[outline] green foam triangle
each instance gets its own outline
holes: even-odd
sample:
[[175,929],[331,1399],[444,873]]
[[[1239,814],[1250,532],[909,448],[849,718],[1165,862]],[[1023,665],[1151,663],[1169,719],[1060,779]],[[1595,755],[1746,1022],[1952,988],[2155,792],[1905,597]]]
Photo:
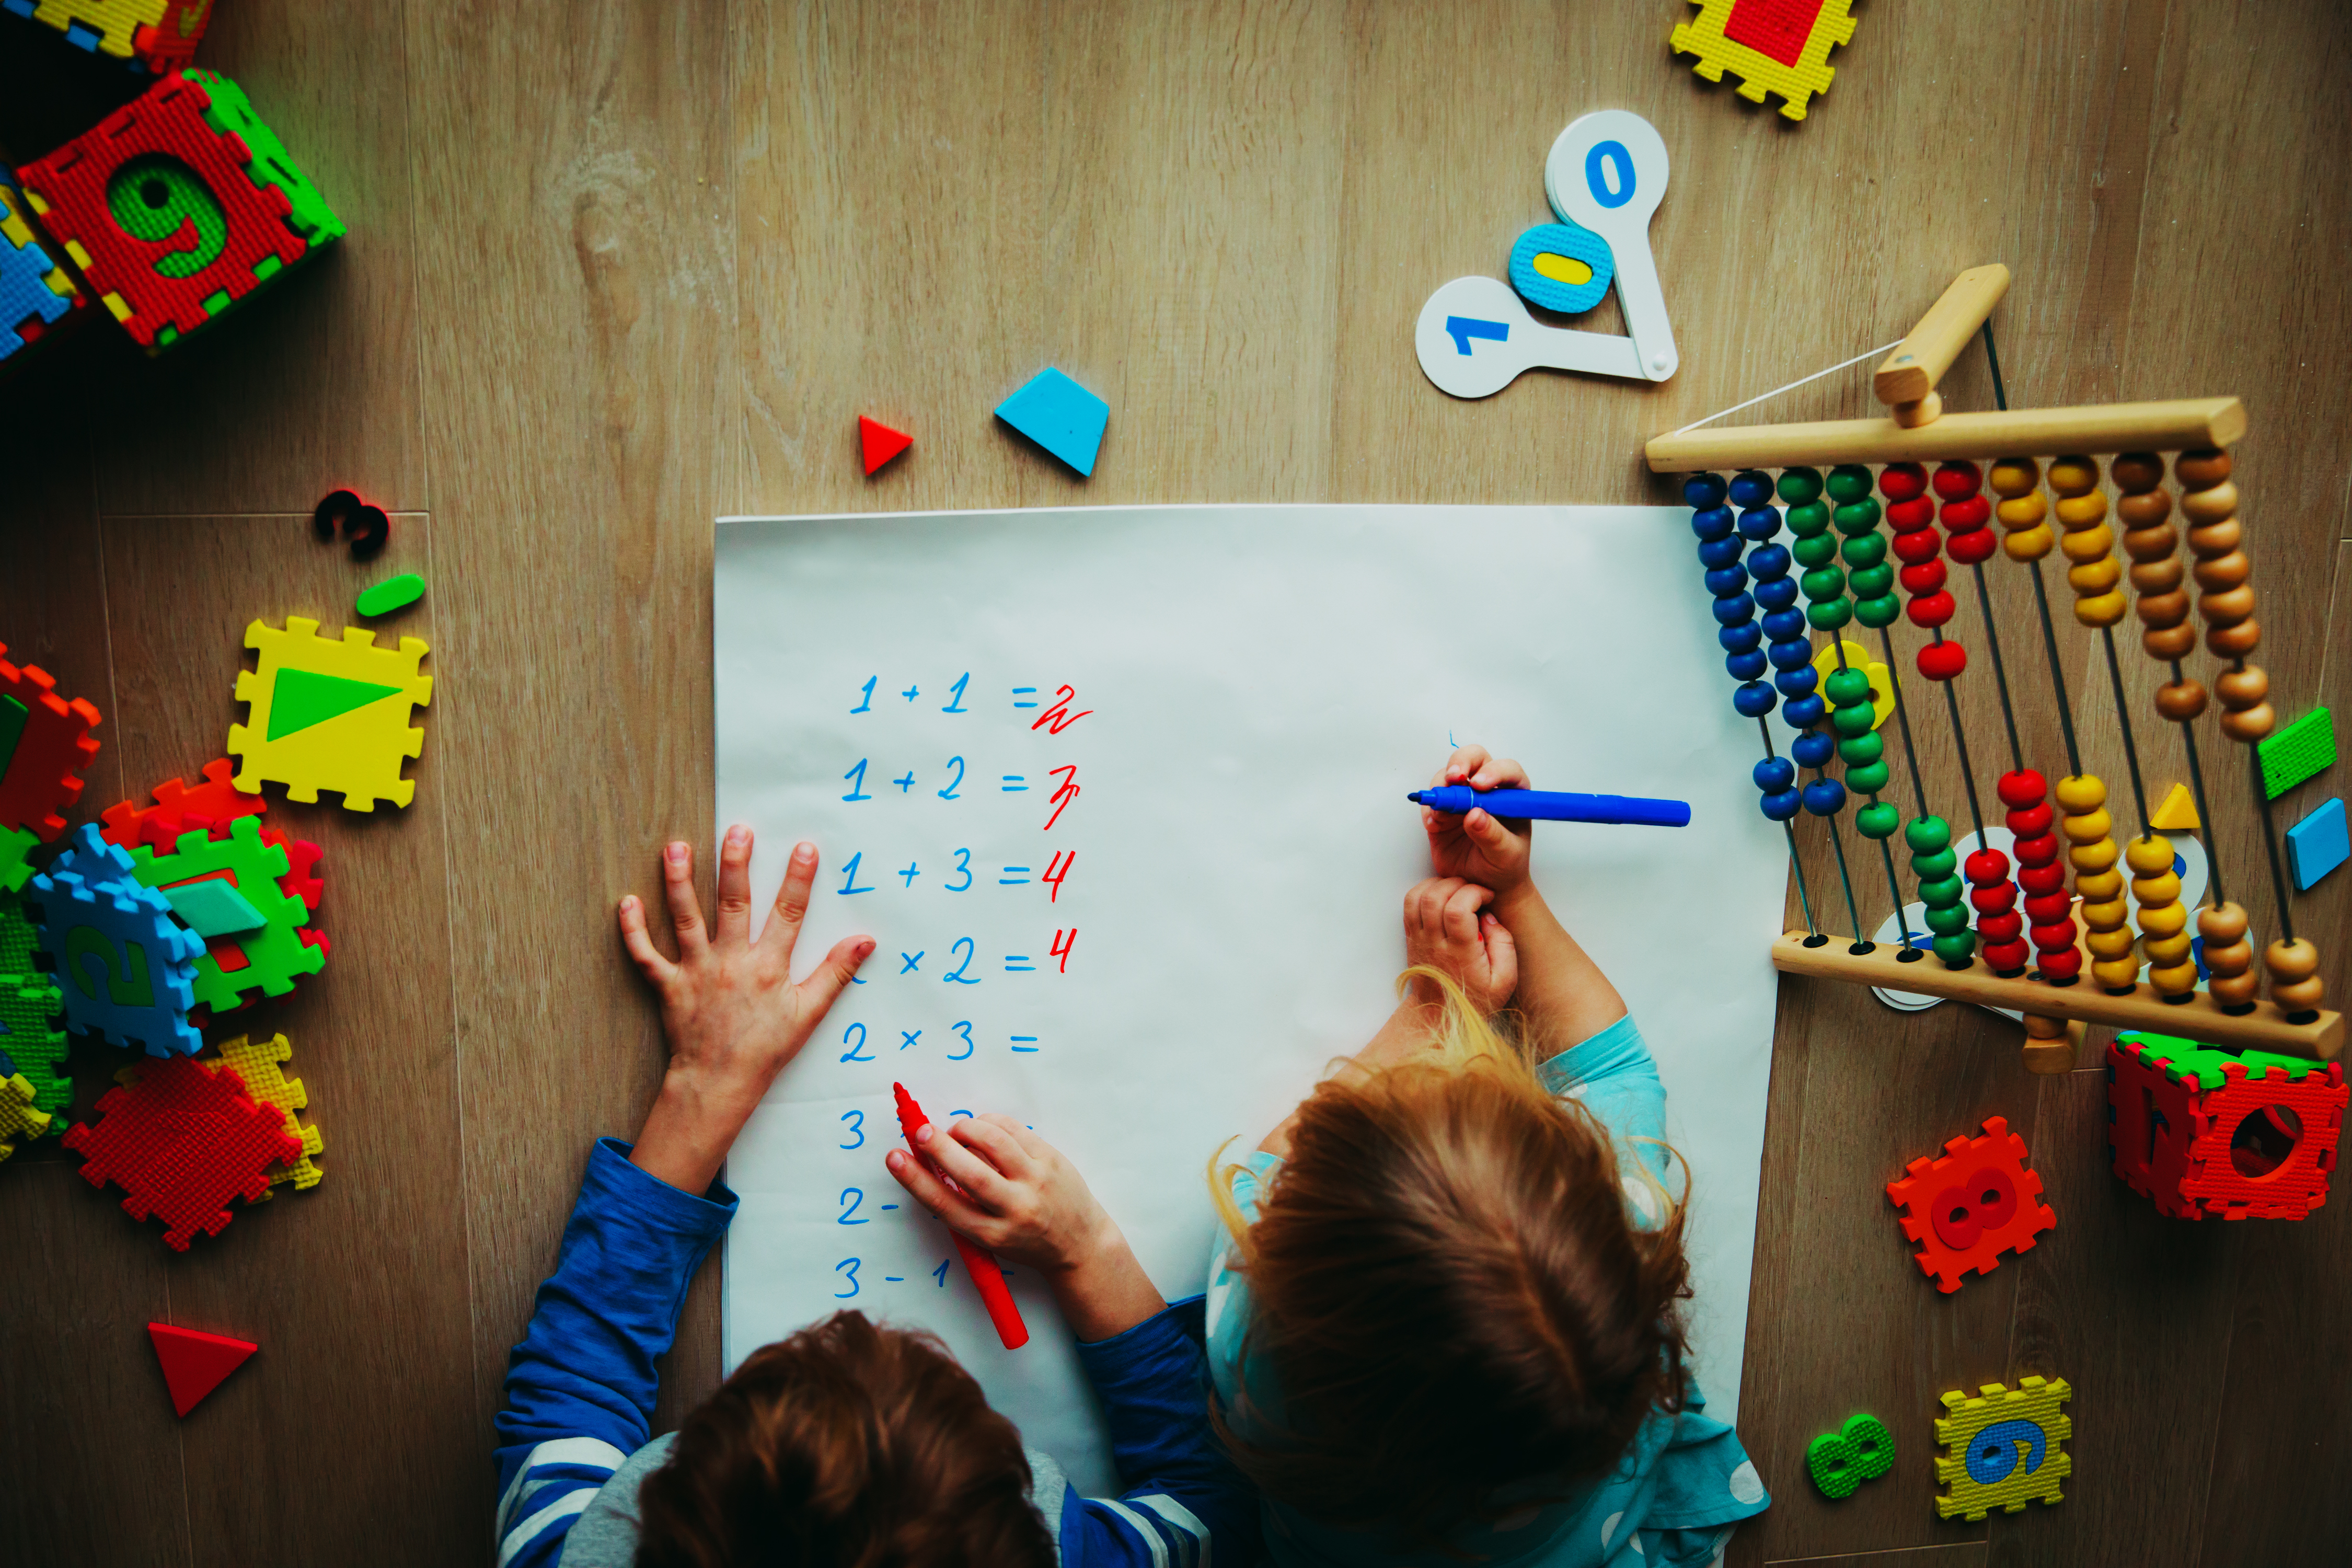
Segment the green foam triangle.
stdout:
[[398,687],[292,668],[279,670],[271,694],[267,740],[275,741],[399,693]]

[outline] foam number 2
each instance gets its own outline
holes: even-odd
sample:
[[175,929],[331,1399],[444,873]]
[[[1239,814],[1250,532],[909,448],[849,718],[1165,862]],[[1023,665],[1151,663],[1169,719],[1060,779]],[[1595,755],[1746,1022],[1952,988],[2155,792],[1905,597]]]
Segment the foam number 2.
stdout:
[[214,262],[226,246],[229,221],[217,198],[200,175],[179,159],[159,153],[131,160],[119,168],[108,183],[108,210],[115,225],[129,237],[151,245],[173,247],[153,261],[154,271],[173,279],[194,277]]
[[[126,942],[119,948],[113,939],[95,927],[82,926],[72,929],[67,940],[67,966],[78,988],[92,1001],[109,1000],[125,1008],[146,1008],[155,1004],[145,950],[137,942]],[[99,981],[93,980],[84,960],[97,958],[100,975],[103,976],[106,994],[101,998]]]

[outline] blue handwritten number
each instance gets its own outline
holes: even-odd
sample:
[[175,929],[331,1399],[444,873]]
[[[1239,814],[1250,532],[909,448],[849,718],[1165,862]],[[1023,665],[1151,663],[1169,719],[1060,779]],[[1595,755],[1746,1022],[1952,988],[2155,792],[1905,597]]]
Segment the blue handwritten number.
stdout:
[[849,711],[853,714],[870,712],[870,702],[878,680],[878,677],[870,677],[862,689],[861,704]]
[[970,678],[968,671],[953,682],[951,702],[940,710],[947,713],[962,713],[970,710],[960,705]]
[[853,1150],[862,1147],[864,1141],[862,1127],[864,1114],[862,1110],[854,1109],[843,1113],[839,1120],[847,1125],[856,1141],[839,1145],[842,1150]]
[[854,855],[845,867],[844,885],[836,891],[842,895],[856,894],[874,890],[872,885],[859,887],[855,884],[855,878],[862,859],[862,851]]
[[949,1268],[950,1260],[943,1259],[942,1263],[931,1273],[940,1287],[944,1289],[945,1278]]
[[971,938],[958,939],[950,952],[961,951],[964,954],[963,962],[953,971],[943,976],[944,982],[976,984],[980,983],[976,978],[965,978],[964,972],[972,961],[976,946]]
[[843,1037],[843,1043],[850,1046],[850,1049],[840,1056],[839,1061],[845,1063],[856,1061],[873,1061],[877,1059],[869,1055],[862,1054],[866,1041],[866,1028],[862,1023],[853,1023],[846,1028]]
[[842,1204],[843,1209],[836,1221],[837,1225],[848,1226],[870,1223],[870,1218],[855,1218],[863,1198],[862,1189],[851,1186],[842,1189],[838,1201]]
[[[1612,210],[1622,206],[1633,198],[1635,189],[1634,167],[1629,153],[1622,143],[1612,139],[1596,143],[1589,152],[1585,163],[1585,174],[1589,189],[1595,201],[1603,208]],[[1612,174],[1614,177],[1615,190],[1610,189]],[[1604,164],[1609,166],[1605,174]]]
[[971,1031],[972,1026],[968,1020],[951,1025],[953,1031],[959,1034],[964,1042],[965,1048],[961,1053],[950,1055],[948,1060],[961,1060],[968,1058],[974,1053],[974,1044]]
[[868,801],[873,797],[862,792],[863,777],[867,765],[867,760],[862,758],[856,765],[843,775],[844,779],[852,783],[852,792],[840,798],[846,802]]
[[950,759],[947,764],[955,770],[954,777],[948,786],[935,793],[943,800],[952,800],[958,798],[957,791],[964,775],[965,767],[964,761],[960,755]]
[[848,1299],[856,1296],[858,1291],[857,1270],[863,1260],[854,1258],[842,1260],[835,1266],[835,1273],[841,1274],[845,1270],[849,1289],[835,1293],[835,1299]]
[[973,880],[970,868],[970,849],[964,848],[956,850],[957,859],[956,870],[963,879],[962,884],[947,886],[945,889],[950,892],[961,892],[970,889]]

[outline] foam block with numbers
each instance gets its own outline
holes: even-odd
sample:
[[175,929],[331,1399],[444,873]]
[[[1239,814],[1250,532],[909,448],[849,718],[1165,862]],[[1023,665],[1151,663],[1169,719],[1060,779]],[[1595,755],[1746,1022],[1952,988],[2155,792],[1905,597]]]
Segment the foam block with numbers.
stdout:
[[1091,474],[1107,425],[1108,404],[1056,369],[1049,367],[1034,377],[995,410],[995,416],[1084,477]]
[[0,178],[0,362],[7,361],[61,324],[66,317],[84,302],[69,276],[31,228],[22,194],[5,178]]
[[341,226],[233,84],[211,72],[174,72],[84,134],[19,172],[35,215],[59,242],[114,317],[152,354],[184,338],[342,232]]

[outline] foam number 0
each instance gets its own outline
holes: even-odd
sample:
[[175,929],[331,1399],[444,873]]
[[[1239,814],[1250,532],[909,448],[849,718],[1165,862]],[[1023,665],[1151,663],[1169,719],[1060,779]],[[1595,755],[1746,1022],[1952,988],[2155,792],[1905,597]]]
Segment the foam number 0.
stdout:
[[126,162],[110,179],[107,189],[108,211],[116,226],[127,236],[150,245],[171,247],[152,263],[157,274],[175,279],[196,276],[222,254],[228,238],[228,218],[215,195],[196,172],[176,158],[158,153]]
[[[116,943],[107,933],[92,926],[74,927],[67,939],[67,967],[78,988],[93,1002],[110,999],[114,1005],[128,1008],[146,1008],[155,1004],[145,950],[137,942]],[[93,980],[83,961],[95,956],[108,994],[101,998],[99,983]]]

